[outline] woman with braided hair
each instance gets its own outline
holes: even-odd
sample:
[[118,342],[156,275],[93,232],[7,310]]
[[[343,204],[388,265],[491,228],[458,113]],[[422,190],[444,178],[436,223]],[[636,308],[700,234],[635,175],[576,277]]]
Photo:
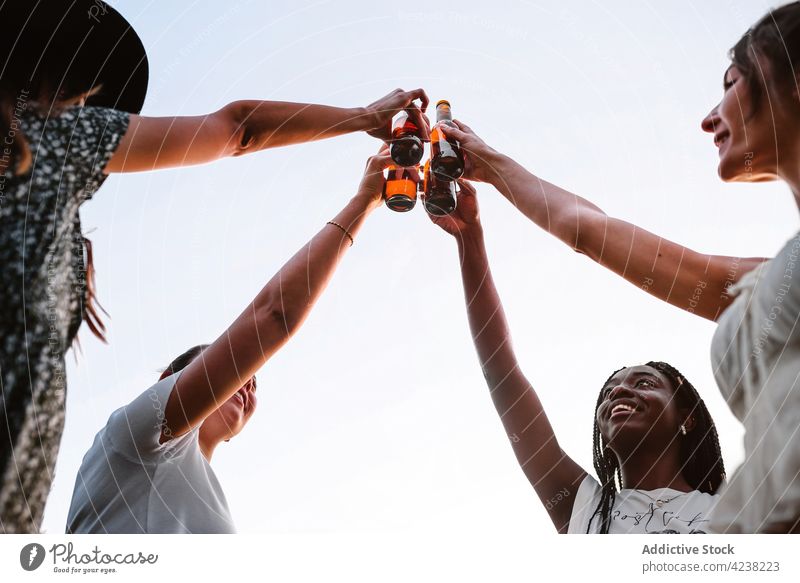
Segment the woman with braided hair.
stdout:
[[492,399],[524,472],[560,533],[704,533],[708,531],[709,514],[725,475],[716,429],[703,401],[685,377],[667,363],[653,362],[617,370],[603,385],[595,407],[594,458],[597,480],[563,452],[535,390],[522,372],[511,344],[509,329],[490,270],[474,187],[463,181],[456,209],[451,215],[430,218],[457,241],[470,328]]
[[[706,533],[707,514],[702,512],[715,496],[725,477],[725,471],[715,425],[704,403],[691,383],[675,368],[665,362],[649,362],[643,367],[622,368],[612,374],[603,386],[597,400],[593,433],[594,466],[598,476],[597,481],[587,476],[583,481],[574,501],[569,533],[609,533],[613,524],[630,527],[644,522],[644,532],[679,533],[684,526],[691,533]],[[615,438],[616,444],[613,448],[611,439],[601,432],[602,425],[598,420],[601,407],[611,407],[611,414],[621,401],[624,390],[619,388],[620,378],[644,372],[633,386],[642,387],[654,382],[647,378],[655,371],[667,378],[674,391],[672,398],[681,409],[691,412],[680,426],[679,447],[679,460],[681,476],[693,490],[689,494],[670,488],[660,490],[657,497],[651,492],[629,488],[618,490],[623,485],[635,482],[628,464],[624,474],[619,452],[624,451],[621,438]],[[690,496],[696,503],[692,507],[701,511],[695,515],[684,512],[680,517],[676,512],[679,499],[685,498],[687,503],[680,507],[686,509]],[[623,459],[630,460],[636,455],[623,453]],[[646,508],[643,512],[634,510],[637,506]]]
[[[466,177],[490,183],[529,219],[574,249],[659,299],[718,324],[711,346],[712,363],[719,388],[731,411],[745,427],[744,460],[727,482],[713,515],[713,531],[723,533],[800,533],[800,300],[800,233],[796,233],[773,258],[737,257],[702,253],[668,240],[624,220],[611,217],[588,200],[535,176],[515,161],[489,147],[467,126],[457,121],[455,126],[443,126],[442,131],[459,141],[468,156]],[[722,100],[702,119],[701,128],[712,135],[719,154],[718,176],[725,182],[783,181],[790,189],[796,204],[800,206],[800,28],[800,2],[792,2],[771,11],[746,32],[730,51],[731,64],[724,74]]]

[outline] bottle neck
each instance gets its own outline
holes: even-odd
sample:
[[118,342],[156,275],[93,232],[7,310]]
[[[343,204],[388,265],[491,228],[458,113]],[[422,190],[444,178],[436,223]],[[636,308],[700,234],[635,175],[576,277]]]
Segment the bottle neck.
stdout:
[[436,117],[437,123],[452,123],[452,112],[450,107],[448,103],[443,103],[437,107],[436,112]]

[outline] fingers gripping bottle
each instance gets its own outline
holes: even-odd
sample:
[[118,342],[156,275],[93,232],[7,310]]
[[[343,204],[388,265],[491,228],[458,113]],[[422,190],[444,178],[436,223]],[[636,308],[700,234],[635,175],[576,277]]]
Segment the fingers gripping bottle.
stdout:
[[[431,132],[431,158],[430,162],[431,170],[438,179],[444,181],[455,181],[463,175],[465,165],[463,153],[457,140],[447,138],[439,127],[435,126]],[[447,124],[453,126],[451,108],[449,102],[441,99],[436,106],[436,118],[437,124]]]
[[425,197],[424,202],[426,210],[429,214],[436,216],[448,215],[454,211],[457,203],[455,181],[441,180],[431,171],[432,161],[427,161],[425,165],[423,188]]
[[414,176],[411,170],[417,170],[417,166],[410,168],[403,168],[392,165],[388,168],[386,180],[384,188],[384,197],[387,207],[396,212],[407,212],[414,208],[417,198],[418,185]]
[[390,154],[393,161],[400,167],[409,167],[418,165],[423,157],[424,149],[424,145],[420,128],[411,120],[407,111],[402,111],[395,116],[392,127],[392,137],[390,147]]

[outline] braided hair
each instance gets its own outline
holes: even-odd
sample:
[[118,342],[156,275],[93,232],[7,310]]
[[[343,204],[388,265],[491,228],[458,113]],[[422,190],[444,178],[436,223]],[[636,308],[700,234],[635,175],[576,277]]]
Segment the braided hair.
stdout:
[[[725,479],[725,470],[715,425],[703,401],[691,383],[676,369],[667,363],[652,361],[645,364],[660,372],[669,379],[673,387],[676,401],[680,407],[688,409],[695,422],[694,429],[681,438],[680,451],[681,469],[683,476],[692,488],[704,493],[715,494]],[[601,487],[601,497],[587,528],[588,534],[595,517],[599,517],[601,523],[600,534],[608,534],[610,525],[611,513],[617,491],[622,488],[621,470],[617,456],[611,451],[606,449],[606,444],[600,432],[597,420],[597,410],[605,398],[602,390],[596,404],[594,420],[593,439],[593,455],[594,465]],[[603,386],[616,374],[628,367],[623,367],[610,375]]]

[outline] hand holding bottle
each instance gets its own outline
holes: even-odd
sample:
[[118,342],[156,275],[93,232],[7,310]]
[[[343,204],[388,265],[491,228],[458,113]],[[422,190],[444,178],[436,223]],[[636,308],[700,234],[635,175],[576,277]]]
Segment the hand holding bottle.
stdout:
[[[409,119],[420,129],[424,142],[430,139],[430,130],[429,123],[423,112],[428,108],[429,99],[424,90],[420,88],[412,91],[405,91],[398,88],[365,108],[370,117],[370,127],[367,131],[368,134],[386,142],[390,141],[392,137],[392,118],[402,110],[408,111]],[[420,106],[416,105],[415,100],[420,100]]]
[[475,188],[466,180],[458,180],[460,190],[457,196],[458,203],[456,207],[450,214],[440,215],[429,214],[431,221],[448,233],[456,237],[463,237],[482,231]]
[[384,170],[393,164],[387,145],[383,144],[378,153],[368,158],[364,174],[358,189],[356,196],[363,199],[371,210],[381,204],[383,197],[385,185]]
[[465,124],[457,120],[453,120],[450,124],[437,124],[436,130],[442,130],[447,137],[458,141],[466,161],[466,166],[464,174],[466,179],[483,182],[490,182],[496,178],[496,169],[503,156],[488,145]]

